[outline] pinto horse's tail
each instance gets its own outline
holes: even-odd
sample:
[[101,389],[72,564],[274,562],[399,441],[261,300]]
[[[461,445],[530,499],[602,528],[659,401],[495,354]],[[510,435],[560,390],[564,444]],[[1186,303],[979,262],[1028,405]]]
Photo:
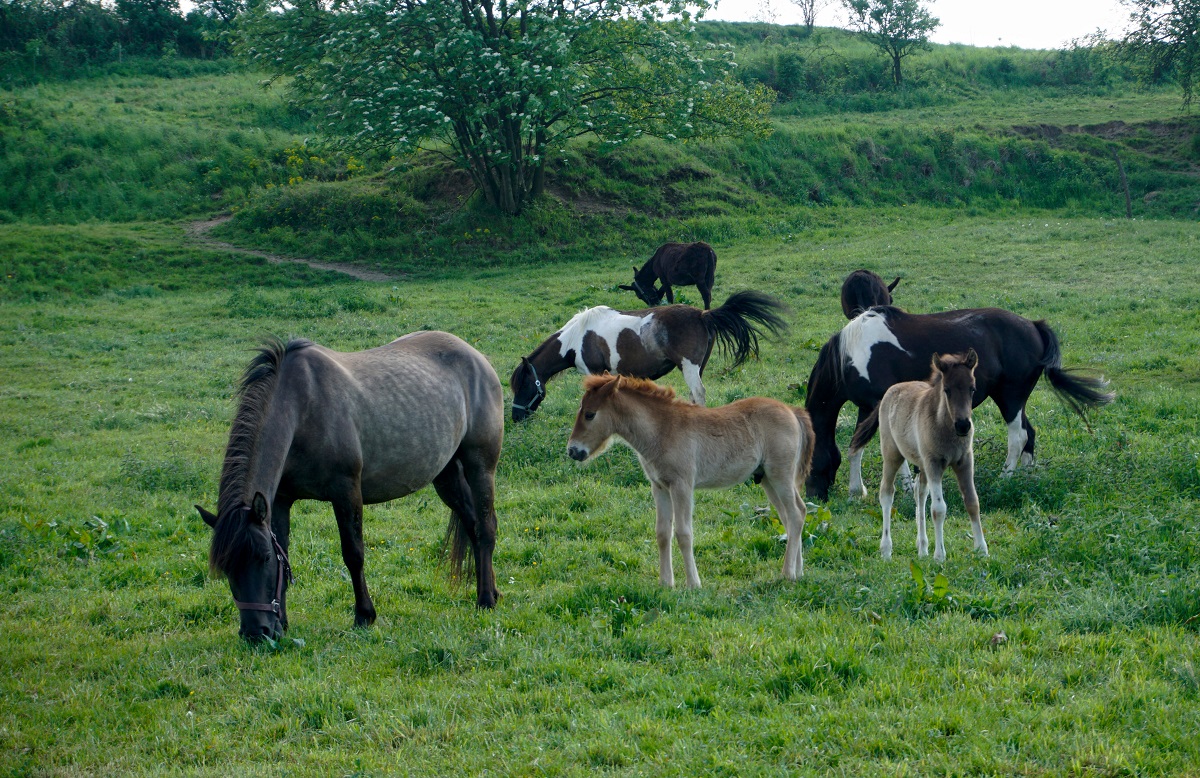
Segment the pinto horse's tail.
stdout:
[[1107,404],[1115,398],[1115,393],[1106,390],[1109,382],[1102,376],[1080,375],[1076,369],[1063,369],[1060,346],[1056,334],[1043,319],[1033,322],[1045,346],[1040,361],[1044,374],[1059,397],[1086,422],[1086,409]]
[[731,367],[736,367],[744,362],[749,356],[758,354],[758,336],[762,333],[754,324],[759,324],[775,335],[787,329],[787,323],[779,314],[788,309],[783,303],[764,293],[753,291],[741,291],[730,296],[722,306],[702,312],[701,318],[709,335],[710,343],[718,342],[732,361]]
[[881,404],[877,404],[866,419],[861,422],[854,431],[850,444],[850,450],[854,452],[861,450],[868,444],[877,431],[879,424],[879,410]]

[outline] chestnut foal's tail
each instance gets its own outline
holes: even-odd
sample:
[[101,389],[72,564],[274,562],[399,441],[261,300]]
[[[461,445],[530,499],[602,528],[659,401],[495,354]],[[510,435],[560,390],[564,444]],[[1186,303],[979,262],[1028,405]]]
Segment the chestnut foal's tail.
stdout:
[[753,291],[742,291],[731,295],[723,305],[714,309],[702,312],[701,318],[709,334],[710,342],[718,343],[732,361],[731,367],[737,367],[752,355],[758,356],[758,337],[762,332],[755,324],[762,325],[775,336],[787,329],[787,322],[779,315],[788,309],[783,303],[764,293]]
[[807,480],[811,472],[812,463],[815,444],[815,434],[808,411],[799,407],[793,407],[792,409],[800,425],[800,453],[801,459],[797,476],[797,483],[803,485]]

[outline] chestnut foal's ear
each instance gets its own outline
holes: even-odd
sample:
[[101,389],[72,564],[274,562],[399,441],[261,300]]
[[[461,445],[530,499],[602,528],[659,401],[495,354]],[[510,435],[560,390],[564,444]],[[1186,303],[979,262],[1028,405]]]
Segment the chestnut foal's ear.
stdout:
[[965,363],[966,367],[973,370],[978,365],[978,356],[975,350],[972,348],[967,352]]
[[893,291],[900,281],[902,277],[897,277],[892,283],[887,286],[889,292]]
[[218,517],[214,514],[208,511],[199,505],[195,505],[195,507],[206,524],[215,529]]
[[264,496],[261,492],[256,492],[252,501],[249,515],[250,519],[260,524],[265,526],[269,525],[269,509]]

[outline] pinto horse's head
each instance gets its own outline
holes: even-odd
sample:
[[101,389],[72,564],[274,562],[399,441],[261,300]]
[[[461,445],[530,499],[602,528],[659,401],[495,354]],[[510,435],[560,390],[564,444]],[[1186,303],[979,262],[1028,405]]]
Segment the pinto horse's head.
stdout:
[[972,411],[976,386],[974,373],[978,362],[978,356],[974,349],[970,349],[965,355],[933,355],[932,366],[936,385],[940,377],[943,406],[952,420],[956,434],[961,437],[969,435],[972,430]]
[[509,385],[513,394],[512,411],[513,422],[519,422],[529,417],[540,405],[546,395],[544,381],[528,358],[523,357],[520,363],[514,370],[510,378]]
[[240,636],[249,641],[266,639],[277,640],[287,628],[286,591],[291,579],[291,572],[286,553],[272,531],[267,501],[261,493],[256,493],[250,505],[231,510],[219,517],[199,506],[195,506],[203,519],[215,530],[210,553],[210,570],[228,580],[234,602],[241,614]]
[[647,272],[649,265],[641,269],[634,265],[634,278],[631,285],[618,285],[619,290],[634,291],[636,295],[642,302],[651,307],[656,306],[661,302],[665,294],[665,290],[655,286],[656,277],[651,269]]

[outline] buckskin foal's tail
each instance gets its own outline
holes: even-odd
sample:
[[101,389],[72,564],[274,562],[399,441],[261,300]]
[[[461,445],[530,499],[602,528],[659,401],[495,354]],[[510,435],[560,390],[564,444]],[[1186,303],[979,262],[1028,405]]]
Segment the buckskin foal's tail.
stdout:
[[1032,322],[1043,340],[1044,350],[1040,362],[1044,374],[1059,397],[1086,422],[1087,418],[1085,412],[1087,408],[1100,406],[1111,402],[1115,397],[1115,392],[1105,391],[1109,382],[1102,376],[1079,375],[1075,369],[1063,369],[1058,337],[1044,320]]
[[877,404],[868,416],[854,430],[850,444],[850,451],[858,451],[864,448],[870,441],[878,429],[879,423],[879,412],[880,404]]
[[743,291],[732,294],[721,307],[701,312],[702,320],[709,334],[710,342],[718,343],[732,361],[731,368],[743,363],[749,356],[758,354],[758,336],[763,333],[753,324],[758,324],[776,335],[787,329],[787,323],[779,314],[787,310],[785,305],[771,296],[755,291]]

